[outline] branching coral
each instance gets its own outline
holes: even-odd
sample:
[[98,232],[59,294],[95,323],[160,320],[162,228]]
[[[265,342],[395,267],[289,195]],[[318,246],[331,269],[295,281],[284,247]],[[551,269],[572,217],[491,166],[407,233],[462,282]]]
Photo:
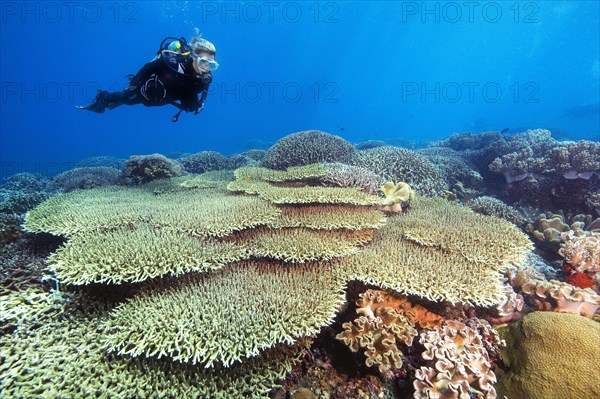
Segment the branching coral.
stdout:
[[357,166],[348,165],[340,163],[323,164],[326,171],[324,176],[320,177],[320,181],[324,186],[343,187],[354,187],[371,194],[378,194],[381,186],[385,183],[385,178],[367,169]]
[[424,156],[416,152],[402,148],[392,147],[378,147],[369,150],[359,151],[354,165],[367,169],[383,177],[388,181],[400,181],[405,182],[411,186],[418,194],[429,196],[441,196],[445,193],[447,186],[438,169]]
[[489,355],[478,332],[459,321],[449,320],[443,328],[421,333],[420,342],[426,348],[422,355],[428,364],[416,371],[414,384],[415,390],[414,399],[425,399],[437,397],[450,398],[468,398],[470,390],[474,389],[480,398],[489,399],[496,399],[496,392],[493,385],[496,381],[496,377],[492,370]]
[[522,226],[525,222],[524,218],[516,209],[493,197],[486,196],[482,196],[466,202],[467,207],[468,206],[476,212],[485,215],[490,215],[504,219],[518,226]]
[[140,156],[132,156],[126,161],[119,177],[120,183],[126,185],[137,185],[149,182],[154,180],[174,177],[182,175],[182,169],[179,163],[160,154],[152,154]]
[[340,162],[348,164],[355,158],[356,151],[352,145],[341,137],[314,130],[309,130],[288,135],[277,141],[277,143],[270,148],[261,162],[261,165],[273,169],[284,169],[291,166],[295,166],[306,165],[319,162]]

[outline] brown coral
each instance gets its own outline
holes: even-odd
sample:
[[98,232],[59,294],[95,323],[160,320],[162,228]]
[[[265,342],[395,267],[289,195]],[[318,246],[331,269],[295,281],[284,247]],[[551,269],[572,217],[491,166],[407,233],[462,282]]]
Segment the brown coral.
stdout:
[[572,270],[578,272],[600,272],[600,236],[591,235],[593,236],[581,237],[573,237],[568,240],[563,248],[558,252],[564,257],[565,263],[569,265]]

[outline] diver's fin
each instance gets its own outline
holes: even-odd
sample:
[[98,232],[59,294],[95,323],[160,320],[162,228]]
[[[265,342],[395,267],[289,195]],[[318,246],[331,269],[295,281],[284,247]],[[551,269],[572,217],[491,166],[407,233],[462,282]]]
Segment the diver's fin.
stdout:
[[108,92],[103,90],[99,90],[97,95],[93,103],[89,105],[85,106],[76,106],[77,109],[89,110],[93,112],[99,113],[103,113],[104,112],[107,105],[105,102],[106,98],[109,93]]

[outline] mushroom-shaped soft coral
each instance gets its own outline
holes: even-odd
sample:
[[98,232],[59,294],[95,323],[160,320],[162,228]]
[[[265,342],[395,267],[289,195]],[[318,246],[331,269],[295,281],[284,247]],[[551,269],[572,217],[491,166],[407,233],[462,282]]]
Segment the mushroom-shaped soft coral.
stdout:
[[409,207],[414,198],[414,192],[407,183],[401,182],[395,185],[391,182],[387,182],[380,188],[385,197],[383,202],[384,206],[384,211],[395,213],[401,212],[404,208]]

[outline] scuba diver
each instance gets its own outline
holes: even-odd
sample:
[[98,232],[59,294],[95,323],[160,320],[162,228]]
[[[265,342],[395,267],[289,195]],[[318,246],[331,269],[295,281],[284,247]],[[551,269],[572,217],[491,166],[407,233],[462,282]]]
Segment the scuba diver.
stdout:
[[147,106],[159,106],[170,104],[178,108],[179,112],[171,118],[173,122],[177,121],[182,111],[198,113],[202,110],[212,78],[211,73],[219,67],[215,59],[216,51],[214,44],[200,37],[194,37],[189,44],[184,38],[167,37],[162,41],[156,57],[141,68],[136,75],[129,75],[129,87],[123,91],[110,93],[100,89],[93,103],[86,106],[77,106],[76,108],[103,114],[106,108],[113,109],[121,105],[143,104]]

